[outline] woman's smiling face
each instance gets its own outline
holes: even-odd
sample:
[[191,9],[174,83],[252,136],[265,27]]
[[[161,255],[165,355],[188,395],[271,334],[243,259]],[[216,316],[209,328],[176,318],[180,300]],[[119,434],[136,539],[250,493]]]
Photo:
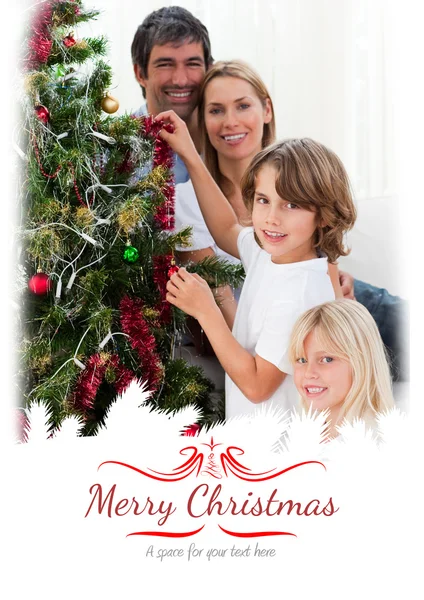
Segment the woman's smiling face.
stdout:
[[262,147],[263,128],[265,123],[269,123],[273,117],[269,98],[263,104],[252,85],[243,79],[229,76],[219,76],[210,81],[205,91],[205,106],[204,111],[205,125],[210,142],[220,156],[233,160],[240,160],[252,157],[260,151]]

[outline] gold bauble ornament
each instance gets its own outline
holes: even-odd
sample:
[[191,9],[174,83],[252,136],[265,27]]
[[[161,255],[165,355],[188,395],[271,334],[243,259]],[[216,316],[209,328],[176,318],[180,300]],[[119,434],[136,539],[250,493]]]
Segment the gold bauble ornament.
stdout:
[[117,99],[112,96],[108,93],[107,93],[101,102],[101,107],[103,111],[109,114],[115,113],[118,109],[119,107],[119,103]]

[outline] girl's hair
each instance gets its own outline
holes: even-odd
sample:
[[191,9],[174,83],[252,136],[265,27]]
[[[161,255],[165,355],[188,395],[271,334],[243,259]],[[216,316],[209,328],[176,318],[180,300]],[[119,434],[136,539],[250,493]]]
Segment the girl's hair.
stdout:
[[[289,354],[292,364],[305,355],[304,344],[307,336],[314,331],[322,349],[337,357],[350,363],[352,370],[352,386],[345,399],[336,422],[341,423],[344,418],[350,422],[355,418],[360,418],[371,423],[375,421],[375,414],[394,407],[389,366],[384,345],[375,322],[366,308],[356,301],[344,299],[325,303],[307,311],[297,320],[292,331],[289,349]],[[302,397],[301,404],[306,409],[306,403]]]
[[264,83],[257,73],[247,64],[239,60],[233,60],[231,61],[220,61],[215,63],[207,72],[203,81],[200,91],[198,115],[199,127],[202,138],[203,153],[206,166],[214,179],[222,190],[224,184],[228,186],[229,182],[222,174],[219,169],[217,150],[212,145],[207,134],[205,122],[205,95],[208,84],[214,79],[218,77],[231,77],[243,80],[249,83],[254,89],[259,99],[265,108],[267,98],[271,106],[272,116],[271,122],[263,124],[262,149],[275,141],[275,126],[274,111],[270,95]]
[[275,189],[281,198],[317,214],[317,229],[315,234],[314,247],[318,248],[327,255],[329,262],[334,262],[340,256],[346,256],[350,251],[343,248],[343,235],[354,226],[356,218],[356,210],[354,205],[348,177],[344,167],[337,155],[323,145],[308,138],[290,139],[276,143],[258,153],[251,162],[242,179],[241,185],[244,204],[251,214],[253,208],[256,177],[265,164],[269,164],[275,167],[276,171]]

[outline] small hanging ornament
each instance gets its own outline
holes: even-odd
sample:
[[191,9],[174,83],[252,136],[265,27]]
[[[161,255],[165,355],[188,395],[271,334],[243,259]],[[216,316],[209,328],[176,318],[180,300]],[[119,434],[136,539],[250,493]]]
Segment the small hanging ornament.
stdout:
[[73,36],[73,33],[72,33],[68,35],[63,39],[63,43],[68,49],[76,44],[76,41]]
[[103,111],[109,114],[115,113],[118,109],[119,107],[119,103],[117,99],[112,96],[108,93],[107,92],[105,96],[102,100],[101,103],[101,107]]
[[52,287],[52,283],[48,275],[44,273],[39,269],[37,273],[31,277],[28,283],[28,287],[31,292],[36,295],[40,296],[45,295],[50,291]]
[[173,274],[177,273],[179,269],[179,268],[176,264],[174,257],[171,260],[171,265],[169,269],[168,270],[168,277],[171,278]]
[[50,115],[49,111],[45,106],[41,105],[37,105],[34,109],[37,117],[40,121],[46,125],[50,119]]
[[130,241],[128,239],[126,246],[126,248],[123,254],[123,260],[128,264],[134,264],[139,258],[139,253],[138,249],[131,245]]

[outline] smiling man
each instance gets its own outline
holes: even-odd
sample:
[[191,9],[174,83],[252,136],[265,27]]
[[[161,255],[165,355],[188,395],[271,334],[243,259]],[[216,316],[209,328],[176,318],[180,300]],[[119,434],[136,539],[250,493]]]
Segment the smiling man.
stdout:
[[149,14],[137,30],[132,44],[131,51],[135,76],[142,88],[148,111],[152,115],[167,110],[174,110],[187,124],[193,138],[197,139],[197,108],[200,86],[206,71],[213,62],[209,37],[206,27],[186,9],[176,6],[162,8]]

